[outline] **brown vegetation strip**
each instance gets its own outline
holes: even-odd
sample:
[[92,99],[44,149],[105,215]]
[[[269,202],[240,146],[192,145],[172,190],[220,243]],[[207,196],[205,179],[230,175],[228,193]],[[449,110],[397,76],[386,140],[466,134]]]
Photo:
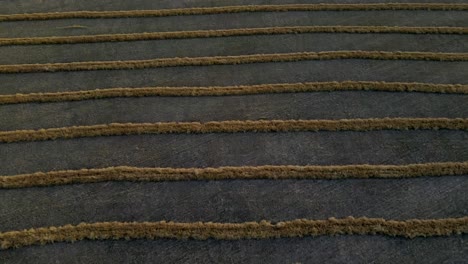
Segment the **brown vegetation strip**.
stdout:
[[5,249],[23,247],[33,245],[60,242],[73,242],[86,239],[91,240],[148,239],[191,239],[202,240],[211,239],[228,240],[251,239],[270,239],[288,237],[347,235],[375,235],[396,236],[408,238],[459,235],[468,233],[468,217],[437,219],[415,219],[402,221],[363,217],[359,218],[348,217],[342,219],[330,218],[326,220],[318,220],[298,219],[290,221],[272,223],[267,221],[236,223],[224,223],[202,222],[181,223],[164,221],[156,222],[109,222],[83,223],[76,225],[67,225],[55,227],[36,228],[18,231],[12,231],[0,233],[0,248]]
[[445,53],[423,52],[396,52],[374,51],[328,51],[324,52],[309,52],[287,53],[261,54],[229,56],[166,58],[143,60],[113,61],[100,61],[78,62],[60,63],[0,65],[0,73],[22,73],[45,72],[72,71],[114,70],[137,69],[164,67],[189,66],[228,65],[258,63],[287,62],[315,60],[361,59],[376,60],[415,60],[438,61],[468,61],[468,53]]
[[86,18],[90,19],[97,18],[116,18],[139,17],[159,17],[172,16],[195,15],[222,14],[233,13],[256,12],[277,12],[300,11],[352,11],[393,10],[417,10],[464,11],[468,10],[468,4],[454,3],[374,3],[370,4],[296,4],[274,5],[247,5],[214,7],[200,7],[171,9],[149,10],[108,11],[78,11],[64,12],[42,13],[16,14],[10,14],[0,15],[0,21],[14,21],[37,20],[67,19],[78,18]]
[[358,33],[362,34],[369,33],[388,33],[411,34],[468,34],[468,27],[400,27],[396,26],[392,27],[386,26],[294,26],[292,27],[245,28],[237,29],[205,30],[165,32],[155,32],[116,34],[85,35],[77,36],[29,37],[31,38],[0,38],[0,46],[13,45],[28,45],[51,44],[66,44],[87,43],[110,42],[121,42],[151,40],[177,39],[200,38],[209,38],[220,37],[241,36],[264,35],[295,34],[318,33]]
[[329,180],[338,179],[350,179],[377,178],[392,179],[443,176],[468,176],[468,162],[446,162],[444,163],[434,163],[399,165],[343,165],[321,166],[295,166],[291,165],[279,166],[270,165],[253,167],[249,166],[235,167],[203,168],[142,168],[125,166],[94,169],[68,170],[45,172],[7,176],[0,176],[0,188],[19,188],[60,185],[83,183],[91,183],[111,181],[147,181],[151,182],[168,181],[213,180],[242,180],[265,179],[277,180],[288,179],[325,179]]
[[328,120],[268,120],[222,121],[215,121],[202,123],[198,122],[171,122],[149,123],[115,123],[98,125],[82,126],[78,126],[32,130],[0,131],[0,141],[5,143],[27,141],[37,141],[86,137],[129,135],[148,134],[172,134],[191,133],[195,134],[210,133],[267,132],[296,132],[337,131],[365,131],[388,130],[436,130],[440,129],[457,130],[468,130],[468,119],[462,118],[372,118],[368,119],[350,119]]
[[97,99],[123,97],[171,96],[218,96],[241,95],[263,94],[274,93],[293,93],[310,92],[333,91],[375,91],[398,92],[413,92],[436,93],[463,94],[468,94],[468,85],[454,84],[411,83],[389,82],[356,81],[346,81],[342,82],[320,82],[286,83],[232,86],[187,87],[153,87],[131,88],[110,88],[89,90],[43,93],[15,94],[0,95],[0,104],[13,104],[37,102],[49,102],[76,101]]

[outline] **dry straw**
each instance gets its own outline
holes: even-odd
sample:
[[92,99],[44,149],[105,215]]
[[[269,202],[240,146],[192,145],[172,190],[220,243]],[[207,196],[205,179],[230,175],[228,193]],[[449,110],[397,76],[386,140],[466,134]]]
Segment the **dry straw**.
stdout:
[[314,220],[300,219],[289,221],[273,223],[267,221],[238,223],[218,223],[206,222],[178,223],[162,221],[158,222],[111,222],[83,223],[76,225],[68,225],[56,227],[50,227],[0,233],[0,245],[3,249],[24,247],[32,245],[59,242],[73,242],[86,239],[91,240],[146,239],[195,239],[199,240],[214,239],[227,240],[250,239],[269,239],[287,237],[295,237],[333,235],[375,235],[398,236],[407,238],[422,237],[459,235],[468,233],[468,217],[439,219],[415,219],[403,221],[389,220],[378,218],[357,218],[350,217],[342,219]]
[[111,70],[139,69],[165,67],[188,66],[230,65],[256,63],[289,62],[313,60],[365,59],[366,60],[413,60],[436,61],[468,61],[468,53],[446,53],[424,52],[397,52],[375,51],[325,51],[323,52],[308,52],[286,53],[262,54],[231,56],[198,57],[172,58],[166,58],[142,60],[114,61],[96,61],[80,62],[58,63],[0,65],[0,73],[22,73],[45,72],[72,71]]
[[246,28],[236,29],[206,30],[166,32],[136,33],[88,35],[74,36],[33,37],[27,38],[0,38],[0,46],[15,45],[63,44],[89,43],[110,42],[121,42],[151,40],[178,39],[201,38],[227,37],[236,36],[270,35],[289,34],[324,33],[355,33],[359,34],[374,33],[422,34],[468,34],[468,28],[464,27],[402,27],[396,26],[392,27],[386,26],[295,26],[291,27]]
[[468,176],[468,162],[447,162],[445,163],[434,163],[399,165],[344,165],[322,166],[295,166],[291,165],[281,166],[273,166],[273,165],[253,167],[248,166],[234,167],[204,168],[143,168],[122,166],[96,169],[90,169],[55,171],[7,176],[0,176],[0,188],[19,188],[73,184],[78,183],[91,183],[111,181],[146,181],[150,182],[169,181],[212,180],[244,180],[267,179],[273,180],[294,179],[308,180],[313,179],[331,180],[336,179],[358,179],[369,178],[392,179],[445,176]]
[[278,12],[301,11],[363,11],[388,10],[392,11],[401,10],[421,10],[444,11],[464,11],[468,10],[468,4],[456,3],[373,3],[371,4],[296,4],[274,5],[245,5],[217,7],[201,7],[172,9],[150,10],[107,11],[77,11],[65,12],[43,13],[17,14],[12,14],[0,15],[0,21],[14,21],[37,20],[67,19],[78,18],[85,18],[89,19],[100,18],[154,17],[194,15],[223,14],[253,12]]
[[343,82],[320,82],[286,83],[232,86],[185,87],[152,87],[130,88],[106,88],[102,89],[45,93],[14,94],[0,95],[0,104],[11,104],[49,102],[76,101],[122,97],[170,96],[218,96],[241,95],[266,94],[275,93],[296,93],[332,91],[375,91],[398,92],[413,92],[436,93],[463,94],[468,94],[468,85],[454,84],[410,83],[392,82],[352,81],[345,81]]
[[68,139],[84,137],[113,136],[124,135],[153,134],[172,134],[191,133],[195,134],[212,133],[266,132],[305,132],[328,131],[365,131],[388,130],[436,130],[440,129],[457,130],[468,130],[468,119],[460,118],[450,119],[446,118],[371,118],[369,119],[350,119],[328,120],[262,120],[230,121],[192,122],[170,122],[148,123],[115,123],[99,125],[82,126],[78,126],[32,130],[0,131],[0,142],[8,143],[26,141],[38,141],[60,139]]

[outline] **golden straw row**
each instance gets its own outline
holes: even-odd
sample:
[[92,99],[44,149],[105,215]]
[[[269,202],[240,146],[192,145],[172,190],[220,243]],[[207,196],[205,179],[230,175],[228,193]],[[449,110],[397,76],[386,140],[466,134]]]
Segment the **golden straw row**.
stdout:
[[435,93],[460,94],[468,94],[468,85],[452,84],[414,83],[390,82],[356,81],[344,81],[342,82],[315,82],[293,83],[286,83],[251,85],[228,86],[188,87],[152,87],[130,88],[107,88],[101,89],[45,93],[13,94],[0,95],[0,104],[10,104],[52,102],[75,101],[122,97],[177,96],[219,96],[242,95],[267,94],[274,93],[298,93],[332,91],[374,91],[397,92],[412,92]]
[[212,239],[227,240],[250,239],[270,239],[292,237],[298,238],[308,236],[360,235],[376,235],[395,236],[408,238],[423,237],[460,235],[468,233],[468,217],[435,219],[414,219],[402,221],[363,217],[359,218],[348,217],[343,219],[330,218],[326,220],[318,220],[298,219],[290,221],[272,223],[267,221],[236,223],[224,223],[202,222],[181,223],[164,221],[156,222],[109,222],[83,223],[76,225],[27,229],[19,231],[12,231],[0,233],[0,245],[1,249],[17,248],[34,245],[40,245],[57,242],[73,242],[83,240],[95,240],[146,239],[150,240],[161,239],[192,239],[201,240]]
[[114,181],[150,182],[171,181],[210,180],[244,180],[267,179],[273,180],[296,179],[305,180],[320,179],[324,180],[343,179],[363,179],[370,178],[393,179],[424,177],[457,176],[468,176],[468,162],[446,162],[444,163],[430,163],[399,165],[342,165],[320,166],[300,166],[290,165],[278,166],[270,165],[253,167],[249,166],[209,168],[149,168],[129,167],[125,166],[94,169],[68,170],[44,172],[6,176],[0,176],[0,188],[22,188],[44,186],[50,186],[82,183],[92,183]]
[[224,14],[235,13],[258,12],[278,12],[301,11],[361,11],[388,10],[392,11],[401,10],[421,10],[444,11],[468,11],[468,4],[456,3],[378,3],[366,4],[362,4],[295,4],[273,5],[245,5],[233,6],[211,7],[198,7],[171,9],[149,10],[134,10],[112,11],[80,11],[60,12],[42,13],[10,14],[0,15],[0,21],[14,21],[37,20],[67,19],[78,18],[85,18],[89,19],[98,18],[154,17],[194,15]]
[[468,27],[420,27],[380,26],[293,26],[291,27],[244,28],[238,29],[204,30],[190,31],[158,32],[115,34],[84,35],[76,36],[29,37],[27,38],[0,38],[0,46],[15,45],[64,44],[88,43],[111,42],[122,42],[152,40],[178,39],[201,38],[210,38],[221,37],[242,36],[265,35],[296,34],[317,33],[355,33],[359,34],[376,33],[420,34],[456,34],[463,35],[468,34]]
[[58,63],[0,65],[0,73],[22,73],[45,72],[74,71],[115,70],[123,70],[166,67],[191,66],[228,65],[260,63],[287,62],[315,60],[329,60],[352,59],[377,60],[412,60],[435,61],[468,61],[468,53],[446,53],[424,52],[397,52],[375,51],[326,51],[322,52],[306,52],[244,55],[234,56],[228,56],[169,58],[164,58],[144,60],[112,61],[94,61],[80,62]]
[[454,130],[468,130],[468,119],[462,118],[372,118],[368,119],[350,119],[328,120],[263,120],[229,121],[195,122],[171,122],[149,123],[115,123],[98,125],[82,126],[78,126],[32,130],[0,131],[0,142],[6,143],[26,141],[38,141],[87,137],[128,135],[151,134],[179,134],[228,133],[253,132],[306,132],[329,131],[367,131],[390,130],[437,130],[441,129]]

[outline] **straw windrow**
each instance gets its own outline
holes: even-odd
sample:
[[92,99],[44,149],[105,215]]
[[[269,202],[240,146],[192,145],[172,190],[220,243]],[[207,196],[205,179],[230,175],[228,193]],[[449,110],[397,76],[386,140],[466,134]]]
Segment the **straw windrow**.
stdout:
[[361,4],[296,4],[274,5],[244,5],[216,7],[199,7],[172,9],[150,10],[105,11],[80,11],[62,12],[44,13],[12,14],[0,15],[0,21],[16,21],[39,20],[69,19],[80,18],[88,19],[105,18],[126,18],[178,16],[193,15],[228,14],[233,13],[262,12],[280,12],[303,11],[376,11],[380,10],[383,11],[387,10],[392,11],[402,10],[453,11],[464,11],[468,10],[468,4],[456,3],[379,3],[365,4]]
[[287,62],[314,60],[364,59],[367,60],[412,60],[435,61],[468,61],[468,53],[445,53],[423,52],[396,52],[374,51],[326,51],[322,52],[309,52],[287,53],[261,54],[229,56],[166,58],[143,60],[113,61],[96,61],[80,62],[58,63],[0,65],[0,73],[22,73],[45,72],[72,71],[115,70],[123,70],[166,67],[191,66],[228,65],[260,63]]
[[8,143],[26,141],[38,141],[60,139],[68,139],[86,137],[149,134],[179,134],[184,133],[188,134],[219,133],[260,132],[305,132],[328,131],[365,131],[388,130],[436,130],[440,129],[457,130],[468,130],[468,119],[460,118],[450,119],[446,118],[371,118],[369,119],[350,119],[328,120],[277,120],[215,121],[202,123],[198,122],[171,122],[149,123],[115,123],[99,125],[82,126],[78,126],[32,130],[0,131],[0,142]]
[[460,94],[468,94],[468,85],[452,84],[414,83],[388,82],[356,81],[345,81],[343,82],[320,82],[286,83],[232,86],[185,87],[152,87],[130,88],[107,88],[91,90],[87,90],[60,92],[0,95],[0,104],[14,104],[27,103],[76,101],[122,97],[172,96],[220,96],[243,95],[265,94],[276,93],[293,93],[347,91],[374,91],[397,92],[412,92],[435,93]]
[[378,218],[357,218],[350,217],[342,219],[314,220],[300,219],[289,221],[273,223],[267,221],[238,223],[219,223],[205,222],[179,223],[162,221],[158,222],[109,222],[85,223],[55,227],[38,228],[0,233],[0,245],[2,249],[16,248],[39,244],[44,244],[58,242],[73,242],[86,239],[91,240],[148,239],[193,239],[202,240],[211,239],[228,240],[251,239],[270,239],[288,237],[347,235],[375,235],[396,236],[408,238],[421,237],[458,235],[468,233],[468,217],[439,219],[415,219],[403,221],[389,220]]
[[206,30],[188,31],[162,32],[113,34],[88,35],[74,36],[33,37],[25,38],[0,38],[0,46],[16,45],[65,44],[90,43],[111,42],[121,42],[151,40],[180,39],[225,37],[240,36],[270,35],[289,34],[324,33],[354,33],[358,34],[381,33],[416,34],[460,34],[458,35],[468,34],[468,28],[464,27],[402,27],[396,26],[392,27],[386,26],[294,26],[290,27],[247,28],[235,29]]
[[399,165],[344,165],[322,166],[295,166],[291,165],[277,166],[272,165],[252,167],[248,166],[234,167],[204,168],[148,168],[128,167],[124,166],[94,169],[68,170],[5,176],[0,176],[0,188],[19,188],[61,185],[83,183],[92,183],[112,181],[126,181],[139,182],[146,181],[150,182],[171,181],[210,180],[252,180],[261,179],[280,180],[291,179],[308,180],[317,179],[324,180],[347,179],[394,179],[424,177],[455,176],[468,176],[468,162],[447,162],[445,163],[434,163]]

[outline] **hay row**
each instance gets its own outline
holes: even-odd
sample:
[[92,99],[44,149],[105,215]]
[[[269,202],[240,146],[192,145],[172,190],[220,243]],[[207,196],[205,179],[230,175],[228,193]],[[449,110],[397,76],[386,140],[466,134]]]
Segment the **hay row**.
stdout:
[[87,137],[112,136],[125,135],[154,134],[188,134],[221,133],[260,132],[306,132],[329,131],[367,131],[390,130],[437,130],[441,129],[454,130],[468,130],[468,119],[462,118],[371,118],[367,119],[312,120],[261,120],[229,121],[195,122],[170,122],[148,123],[115,123],[98,125],[82,126],[78,126],[32,130],[0,131],[0,142],[6,143],[26,141],[39,141],[61,139],[67,139]]
[[468,176],[468,162],[446,162],[444,163],[431,163],[400,165],[343,165],[321,166],[295,166],[291,165],[279,166],[270,165],[262,166],[221,167],[217,168],[149,168],[129,167],[125,166],[93,169],[69,170],[43,172],[6,176],[0,176],[0,188],[19,188],[61,185],[83,183],[92,183],[114,181],[147,182],[174,181],[187,181],[200,180],[204,181],[219,180],[257,180],[261,179],[278,180],[293,179],[304,180],[367,179],[394,179],[424,177],[455,176]]
[[0,104],[42,103],[50,102],[78,101],[110,98],[127,97],[139,97],[162,96],[174,97],[215,96],[249,95],[262,94],[287,93],[327,92],[340,91],[371,91],[394,92],[411,92],[434,93],[461,94],[468,94],[468,85],[452,84],[414,83],[390,82],[358,81],[344,81],[342,82],[316,82],[294,83],[286,83],[251,85],[228,86],[188,87],[151,87],[129,88],[107,88],[91,90],[40,93],[16,94],[12,94],[0,95]]
[[203,57],[165,58],[142,60],[114,61],[94,61],[80,62],[58,63],[0,65],[0,73],[23,73],[46,72],[73,71],[116,70],[124,70],[166,67],[193,66],[228,65],[260,63],[289,62],[313,60],[365,59],[366,60],[412,60],[435,61],[468,61],[468,53],[446,53],[424,52],[396,52],[374,51],[327,51],[323,52],[306,52],[244,55],[234,56],[221,56]]
[[294,26],[292,27],[278,27],[256,28],[227,29],[213,30],[182,31],[168,32],[157,32],[114,34],[84,35],[78,36],[63,36],[41,37],[15,38],[0,38],[0,46],[17,45],[66,44],[89,43],[112,42],[122,42],[152,40],[179,39],[224,37],[241,36],[269,35],[292,34],[323,33],[354,33],[358,34],[381,33],[414,34],[456,34],[461,35],[468,34],[468,28],[464,27],[403,27],[395,26],[391,27],[387,26]]
[[415,219],[403,221],[389,220],[378,218],[357,218],[349,217],[341,219],[314,220],[300,219],[289,221],[273,223],[267,221],[238,223],[219,223],[205,222],[179,223],[162,221],[158,222],[109,222],[85,223],[55,227],[38,228],[0,233],[0,245],[2,249],[16,248],[39,244],[44,244],[58,242],[73,242],[86,239],[91,240],[148,239],[192,239],[201,240],[212,239],[227,240],[250,239],[269,239],[289,237],[348,235],[375,235],[396,236],[408,238],[458,235],[468,233],[468,217],[439,219]]
[[468,10],[468,4],[454,3],[374,3],[370,4],[296,4],[274,5],[245,5],[217,7],[199,7],[171,9],[149,10],[106,11],[81,11],[21,14],[10,14],[0,15],[0,21],[16,21],[39,20],[71,19],[82,18],[86,19],[107,18],[126,18],[149,17],[181,16],[192,15],[226,14],[233,13],[262,12],[279,12],[302,11],[376,11],[380,10],[383,11],[388,10],[392,11],[403,10],[458,11],[464,11]]

